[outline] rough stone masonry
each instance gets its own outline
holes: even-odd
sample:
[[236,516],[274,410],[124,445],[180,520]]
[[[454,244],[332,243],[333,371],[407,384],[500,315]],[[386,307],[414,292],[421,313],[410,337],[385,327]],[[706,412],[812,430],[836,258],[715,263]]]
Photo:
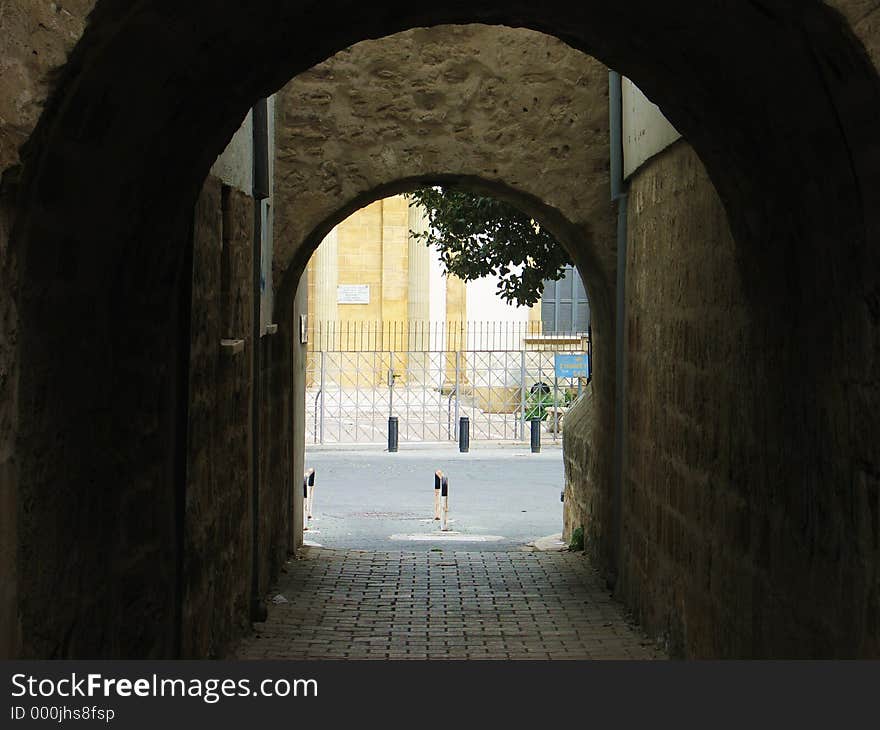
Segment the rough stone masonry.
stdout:
[[[382,95],[394,79],[420,92],[364,119],[365,149],[341,163],[343,147],[313,143],[303,160],[323,158],[310,181],[330,188],[296,204],[316,213],[314,222],[290,234],[277,262],[279,336],[256,378],[274,398],[263,458],[270,463],[261,493],[261,583],[273,572],[286,530],[282,500],[291,412],[294,285],[309,253],[331,222],[367,199],[444,172],[475,188],[508,196],[550,222],[569,244],[597,303],[597,363],[593,391],[569,420],[593,431],[569,430],[569,526],[583,521],[596,565],[617,575],[617,592],[656,634],[685,656],[877,656],[880,651],[880,356],[880,284],[878,280],[878,5],[863,0],[739,3],[585,3],[478,0],[467,5],[387,3],[383,13],[352,16],[346,3],[328,0],[306,14],[298,3],[228,2],[221,14],[206,0],[177,4],[99,0],[85,23],[90,4],[13,2],[2,4],[4,74],[0,90],[2,169],[0,244],[0,461],[3,654],[31,656],[169,656],[178,650],[186,594],[219,612],[193,646],[194,655],[212,651],[234,632],[232,597],[211,592],[182,547],[204,550],[221,536],[180,532],[197,521],[199,498],[186,514],[187,479],[189,414],[191,352],[193,212],[212,164],[253,102],[317,65],[362,40],[438,24],[478,22],[543,30],[634,79],[688,140],[648,163],[630,183],[625,386],[613,382],[613,248],[602,234],[613,227],[571,213],[604,170],[603,159],[582,165],[583,135],[560,135],[553,156],[515,167],[551,135],[556,99],[524,92],[572,71],[559,44],[547,43],[545,60],[523,53],[537,75],[532,81],[491,57],[482,70],[430,41],[404,58],[382,39],[350,74]],[[311,78],[319,117],[296,123],[348,126],[341,102]],[[617,427],[625,436],[622,514],[613,514],[614,471],[607,448]],[[468,79],[487,79],[485,92],[456,107]],[[448,76],[433,81],[420,61],[432,53]],[[438,144],[418,157],[421,129],[437,134]],[[613,399],[626,393],[625,423],[613,423]],[[464,158],[471,141],[500,160]],[[603,120],[608,102],[582,112]],[[401,108],[417,109],[426,122],[418,126]],[[223,580],[241,583],[241,569],[230,568]],[[371,108],[355,90],[350,108]],[[499,93],[506,81],[519,86],[509,97]]]

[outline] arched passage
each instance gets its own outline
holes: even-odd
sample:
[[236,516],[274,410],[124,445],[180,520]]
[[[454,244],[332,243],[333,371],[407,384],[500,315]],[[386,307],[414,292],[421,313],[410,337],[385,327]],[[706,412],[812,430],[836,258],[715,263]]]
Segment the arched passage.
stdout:
[[[479,26],[449,27],[443,26],[361,43],[296,77],[277,96],[275,188],[275,280],[280,284],[275,307],[283,329],[272,338],[273,372],[268,400],[299,415],[298,392],[290,393],[289,364],[285,359],[292,345],[285,316],[291,315],[294,292],[306,262],[327,231],[358,208],[386,195],[409,191],[431,180],[504,198],[550,226],[584,270],[594,300],[594,321],[611,322],[608,294],[614,275],[615,220],[608,194],[607,70],[597,62],[548,36],[529,31]],[[556,112],[549,118],[541,113],[511,120],[505,108],[493,108],[490,99],[545,108],[554,104]],[[605,428],[595,428],[599,447],[610,454],[612,378],[606,377],[601,384],[609,402],[604,412]],[[420,91],[443,86],[445,95],[432,120],[426,119]],[[442,48],[447,61],[427,68],[417,63],[408,71],[404,60],[416,53],[437,54]],[[577,189],[570,189],[566,161],[593,171]],[[202,575],[211,573],[211,548],[197,548],[192,559]],[[208,609],[200,601],[205,589],[189,586],[202,610],[192,610],[197,621]],[[208,485],[193,485],[191,472],[188,488],[192,494],[210,492]],[[202,192],[205,204],[217,193],[215,180]],[[382,71],[391,68],[402,69],[392,83]],[[548,84],[547,67],[565,77]],[[607,360],[614,355],[611,347],[598,347]],[[590,144],[569,146],[571,135]],[[227,455],[221,450],[210,461],[223,462]],[[441,82],[452,72],[458,83]],[[480,62],[466,61],[479,50]],[[601,368],[613,374],[610,361]],[[224,576],[230,567],[216,566]]]
[[[872,138],[879,105],[875,71],[845,22],[821,3],[723,4],[679,3],[673,9],[635,2],[622,9],[595,1],[572,11],[568,3],[518,4],[483,2],[418,8],[394,4],[383,15],[362,14],[333,1],[308,10],[298,5],[228,3],[220,14],[212,4],[197,2],[170,10],[150,1],[131,5],[107,0],[98,4],[89,28],[70,60],[24,157],[25,166],[11,259],[3,282],[17,293],[18,351],[12,371],[19,399],[6,438],[18,434],[16,472],[22,508],[22,564],[95,564],[108,544],[129,548],[175,532],[163,516],[172,496],[180,434],[177,412],[179,309],[175,295],[193,202],[205,173],[253,100],[347,44],[419,25],[475,21],[527,26],[555,35],[630,75],[657,102],[699,153],[725,205],[737,244],[752,315],[751,346],[763,356],[753,364],[767,396],[750,441],[782,456],[757,459],[740,478],[751,489],[773,484],[790,496],[801,483],[851,485],[876,473],[876,455],[857,424],[870,422],[879,398],[872,364],[876,351],[876,144]],[[75,621],[83,635],[121,624],[127,598],[114,579],[133,567],[126,561],[155,562],[157,581],[169,585],[166,549],[125,551],[95,583],[100,618]],[[57,647],[60,653],[167,652],[168,607],[156,604],[143,610],[155,619],[145,635],[92,640]],[[136,535],[124,535],[119,525],[97,526],[110,494],[133,511],[152,515]],[[45,507],[48,496],[77,508],[53,536],[54,544],[33,549],[54,514]],[[813,348],[815,331],[833,332],[826,348]],[[113,488],[124,481],[137,485],[120,497]],[[37,591],[24,611],[39,616]],[[83,169],[88,169],[90,185],[80,184]]]

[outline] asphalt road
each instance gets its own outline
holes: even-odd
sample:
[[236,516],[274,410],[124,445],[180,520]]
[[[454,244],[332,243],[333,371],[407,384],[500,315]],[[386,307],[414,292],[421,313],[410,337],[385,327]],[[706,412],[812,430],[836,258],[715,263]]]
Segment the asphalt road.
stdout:
[[[561,532],[563,475],[562,451],[559,446],[545,446],[539,454],[531,454],[527,445],[473,446],[470,453],[460,454],[454,444],[433,447],[405,448],[390,454],[377,447],[342,450],[338,447],[313,447],[306,452],[306,466],[317,469],[313,516],[305,535],[306,542],[330,548],[349,548],[371,550],[496,550],[519,549],[529,541]],[[441,533],[439,523],[433,520],[434,470],[441,469],[449,479],[449,533]]]

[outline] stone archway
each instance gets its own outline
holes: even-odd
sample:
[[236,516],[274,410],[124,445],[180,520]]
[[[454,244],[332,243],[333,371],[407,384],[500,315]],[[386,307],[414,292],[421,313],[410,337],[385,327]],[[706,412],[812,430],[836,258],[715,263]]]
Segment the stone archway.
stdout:
[[[276,309],[282,319],[290,315],[294,291],[306,261],[327,230],[359,207],[387,194],[408,191],[429,179],[481,191],[509,200],[553,228],[586,273],[594,303],[594,321],[611,322],[610,296],[615,266],[615,217],[609,194],[608,159],[607,71],[604,66],[551,37],[531,31],[475,25],[422,29],[356,45],[294,79],[277,96],[275,187],[275,280],[280,282]],[[600,392],[609,405],[596,421],[596,444],[610,454],[613,345],[595,348],[606,360]],[[273,403],[297,403],[296,384],[291,397],[289,380],[282,375],[265,396]],[[445,95],[432,120],[425,117],[424,91],[430,87]],[[569,187],[567,164],[594,171],[577,190]],[[295,345],[282,330],[272,338],[272,351],[281,359]],[[508,105],[532,104],[536,114],[510,120]],[[191,561],[205,574],[214,559],[203,547]],[[193,588],[202,611],[184,609],[185,616],[204,614],[204,589]],[[202,191],[207,203],[216,193],[216,180]],[[447,61],[430,65],[428,57],[443,52]],[[613,339],[613,325],[593,328]],[[505,108],[494,108],[493,99],[506,100]],[[292,365],[273,364],[279,374]],[[218,566],[217,575],[229,573],[225,566]],[[572,136],[585,144],[570,146]],[[481,55],[478,62],[467,61],[471,55]],[[415,62],[407,69],[404,58]],[[199,494],[211,491],[199,485]],[[549,68],[561,78],[553,80]]]
[[[597,486],[612,482],[614,370],[614,291],[616,264],[616,215],[610,196],[607,67],[552,37],[529,30],[473,25],[416,29],[377,40],[362,42],[294,78],[278,94],[276,185],[276,278],[281,284],[280,308],[284,312],[310,254],[333,224],[379,196],[413,189],[422,181],[442,181],[505,198],[549,225],[575,259],[592,297],[595,370],[589,440],[599,456],[591,483]],[[571,186],[567,169],[586,170],[578,186]]]
[[[294,377],[292,394],[289,371],[297,372],[298,341],[289,335],[294,292],[305,263],[328,229],[360,207],[389,194],[408,191],[429,179],[508,199],[549,226],[577,258],[593,292],[594,331],[613,339],[609,298],[615,267],[615,217],[609,194],[608,84],[606,67],[549,36],[526,30],[474,25],[421,29],[358,44],[295,78],[276,95],[276,121],[274,280],[280,282],[275,310],[283,326],[271,339],[272,369],[264,396],[274,414],[281,411],[299,421],[303,383]],[[184,579],[183,620],[184,651],[187,656],[209,652],[230,633],[230,614],[211,610],[217,585],[242,604],[241,567],[217,559],[219,540],[215,503],[230,504],[216,472],[241,482],[240,466],[229,456],[241,447],[240,440],[211,436],[211,424],[240,398],[240,390],[214,358],[219,317],[205,308],[222,279],[216,259],[216,219],[221,182],[212,176],[206,182],[197,204],[191,373],[190,440],[184,570],[194,574]],[[609,405],[597,415],[593,436],[599,448],[611,453],[613,374],[613,344],[593,349],[605,359],[598,400]],[[261,484],[270,516],[261,531],[273,532],[287,506]],[[595,171],[576,189],[569,187],[568,164]],[[523,119],[510,117],[509,105],[531,105],[535,113]],[[239,203],[229,200],[232,237],[236,236]],[[291,441],[287,424],[272,428],[273,439]],[[278,547],[264,542],[261,551],[271,559]],[[431,90],[444,96],[442,105],[424,95]],[[437,110],[431,119],[426,114],[425,102]],[[214,384],[217,394],[205,390],[205,380]],[[271,483],[280,485],[276,464]],[[444,62],[429,62],[443,53]],[[585,144],[570,146],[571,137]],[[215,625],[204,626],[206,615]]]
[[[3,286],[15,293],[3,316],[12,321],[6,391],[14,405],[3,425],[7,489],[17,489],[22,516],[20,557],[25,570],[38,564],[68,582],[54,587],[64,594],[76,586],[95,597],[89,607],[41,627],[69,638],[56,643],[61,653],[166,653],[172,607],[160,600],[142,608],[145,629],[133,638],[123,631],[131,591],[118,583],[127,575],[151,576],[160,587],[173,584],[169,547],[175,542],[166,507],[173,501],[180,441],[180,275],[192,207],[207,169],[253,101],[345,46],[416,26],[469,21],[524,26],[550,33],[635,78],[693,145],[721,196],[733,231],[750,306],[752,366],[767,397],[754,417],[747,442],[766,445],[740,479],[747,488],[771,487],[796,504],[799,484],[874,484],[878,458],[864,432],[880,401],[874,367],[877,347],[877,149],[874,133],[880,105],[875,69],[847,23],[822,3],[677,3],[674,8],[638,1],[621,8],[597,0],[572,10],[568,2],[500,3],[488,0],[421,7],[394,2],[380,14],[354,12],[348,3],[327,2],[314,9],[295,4],[229,2],[219,14],[214,3],[192,2],[172,9],[147,0],[135,4],[101,0],[57,84],[26,151],[12,243],[3,270]],[[145,519],[142,530],[103,521],[107,496]],[[24,613],[35,610],[49,582],[26,597]],[[856,495],[834,497],[841,515],[858,502]],[[107,553],[118,556],[97,576],[93,566]],[[830,332],[827,347],[814,348],[816,331]],[[815,575],[831,574],[824,561]]]

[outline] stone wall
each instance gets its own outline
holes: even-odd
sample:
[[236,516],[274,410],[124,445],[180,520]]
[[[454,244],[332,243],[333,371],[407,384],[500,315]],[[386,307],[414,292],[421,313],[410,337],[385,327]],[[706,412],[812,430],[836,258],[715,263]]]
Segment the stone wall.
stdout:
[[[736,276],[735,250],[723,208],[694,151],[681,141],[649,162],[631,180],[628,227],[626,322],[627,397],[625,414],[624,565],[621,593],[647,628],[666,636],[675,654],[713,656],[723,649],[714,637],[729,633],[736,622],[751,624],[750,585],[738,581],[736,596],[730,591],[739,567],[735,561],[748,551],[748,536],[737,532],[743,499],[728,477],[743,466],[732,463],[739,455],[733,446],[752,426],[753,414],[746,412],[747,394],[753,390],[753,354],[744,349],[748,321],[743,289]],[[719,577],[727,570],[726,585]]]
[[[278,93],[276,183],[276,282],[292,271],[299,277],[314,249],[333,226],[363,206],[426,181],[443,180],[511,199],[540,218],[578,253],[584,265],[582,272],[594,299],[604,299],[615,269],[614,216],[608,197],[608,153],[607,68],[552,37],[529,30],[472,25],[420,28],[374,41],[364,41],[295,77]],[[583,171],[578,186],[572,186],[567,170]]]
[[[128,420],[141,432],[153,473],[164,471],[165,490],[150,497],[148,468],[140,475],[122,471],[107,494],[68,505],[66,489],[53,489],[53,500],[18,493],[17,479],[22,460],[14,458],[16,437],[36,443],[37,437],[17,431],[18,257],[8,246],[14,223],[14,201],[19,192],[19,148],[28,140],[95,3],[91,0],[70,0],[63,3],[10,0],[0,6],[0,270],[0,492],[3,508],[0,520],[0,656],[171,655],[179,648],[186,656],[216,656],[249,620],[251,529],[250,352],[224,359],[218,347],[221,336],[250,337],[253,200],[233,188],[224,197],[231,206],[232,237],[223,248],[219,180],[208,179],[195,211],[193,293],[190,392],[186,494],[167,470],[176,468],[156,457],[151,438],[178,416],[175,374],[158,346],[137,366],[132,358],[126,366],[130,375],[141,366],[153,372],[144,391],[128,393],[137,404],[152,400],[159,411]],[[261,517],[261,589],[264,593],[286,556],[287,509],[279,509],[281,494],[287,500],[290,480],[289,405],[290,378],[279,375],[289,358],[273,350],[268,338],[262,338],[262,383],[275,400],[263,400],[262,433],[278,436],[260,447],[262,494],[266,511]],[[107,524],[93,531],[93,538],[72,543],[41,538],[36,525],[53,519],[64,514],[69,522],[104,520]],[[230,175],[250,170],[248,119],[232,144],[234,159],[221,172]],[[89,600],[33,603],[28,595],[64,590],[77,583]],[[92,398],[80,387],[85,421],[120,387],[107,378],[103,397]],[[129,607],[137,584],[154,586],[135,618]],[[131,324],[119,308],[117,325],[99,324],[94,329],[124,333]],[[83,445],[60,447],[88,458],[92,433],[81,429]],[[59,276],[76,276],[79,263],[72,252]],[[190,309],[165,293],[161,309]],[[108,297],[122,297],[127,287],[117,281]],[[58,458],[73,473],[77,459],[67,456]],[[51,410],[45,394],[31,409]],[[150,218],[161,217],[162,204],[155,199]],[[18,564],[30,566],[20,588]],[[110,557],[90,559],[100,544]],[[118,571],[129,575],[122,587],[112,576]],[[105,568],[80,573],[90,561]],[[188,250],[188,241],[175,243],[179,251]],[[108,472],[114,455],[105,450]],[[120,347],[116,360],[126,362]],[[24,637],[18,619],[24,614]],[[277,337],[274,349],[285,346]]]
[[[183,569],[184,580],[181,653],[183,657],[223,657],[227,645],[250,626],[253,518],[252,503],[252,368],[254,199],[210,176],[204,186],[195,210],[193,263],[187,482],[186,486]],[[261,349],[259,437],[260,481],[258,533],[259,592],[264,597],[287,556],[291,486],[290,388],[289,317],[274,335],[261,336],[258,345]],[[244,339],[244,349],[237,353],[220,345],[222,339]]]
[[[16,310],[11,291],[0,286],[0,579],[0,648],[0,658],[10,658],[16,653],[19,643],[18,594],[17,580],[18,500],[15,475],[14,445],[17,416],[17,392],[14,386],[17,373],[15,353],[17,344]],[[7,244],[11,227],[12,205],[0,187],[0,270],[13,279],[14,263],[7,258]]]
[[222,339],[242,338],[251,345],[252,305],[252,283],[253,199],[209,177],[196,206],[194,232],[187,483],[185,500],[184,587],[181,654],[185,657],[208,657],[221,655],[227,641],[248,627],[250,594],[251,476],[250,415],[251,411],[250,346],[236,354],[220,345]]
[[54,70],[63,65],[70,50],[82,34],[88,15],[96,0],[65,0],[59,3],[48,0],[7,0],[0,7],[0,173],[19,162],[19,149],[27,140],[33,130],[42,111],[44,101],[50,92]]
[[0,503],[2,510],[0,521],[0,619],[0,658],[15,655],[19,642],[19,623],[17,615],[16,547],[18,514],[17,467],[14,444],[17,427],[17,328],[18,310],[14,300],[18,289],[19,262],[9,246],[14,219],[14,200],[17,193],[19,150],[33,131],[50,90],[54,71],[64,63],[70,50],[83,32],[86,17],[94,4],[94,0],[72,0],[62,5],[49,1],[8,0],[0,5]]
[[293,320],[292,309],[276,313],[277,334],[261,338],[262,354],[261,381],[261,419],[259,451],[261,461],[260,476],[261,491],[259,536],[260,540],[260,596],[266,598],[289,555],[295,551],[293,544],[297,531],[290,522],[297,499],[301,500],[302,468],[298,477],[294,465],[292,344]]
[[[631,181],[627,259],[625,463],[622,576],[619,593],[647,629],[666,638],[673,654],[691,657],[819,657],[876,656],[880,632],[877,588],[879,492],[877,482],[845,461],[850,444],[818,441],[834,432],[830,418],[825,431],[803,433],[789,416],[809,425],[823,407],[823,394],[797,377],[810,363],[782,358],[768,343],[760,311],[738,273],[749,264],[738,259],[725,212],[703,167],[691,148],[681,141],[646,164]],[[826,483],[812,481],[830,457],[840,461],[838,482],[828,470]],[[812,341],[817,350],[827,346],[827,333],[815,332]],[[809,437],[819,442],[809,455],[797,447]],[[777,313],[777,326],[794,330],[781,313]],[[780,364],[787,366],[788,379],[778,379]]]
[[575,402],[566,415],[563,436],[563,452],[565,480],[563,523],[563,538],[569,542],[574,530],[583,527],[586,551],[598,566],[607,567],[602,557],[607,539],[606,532],[610,524],[610,512],[608,480],[612,472],[603,470],[602,460],[603,454],[596,452],[596,434],[599,429],[596,421],[595,392],[591,383],[581,398]]

